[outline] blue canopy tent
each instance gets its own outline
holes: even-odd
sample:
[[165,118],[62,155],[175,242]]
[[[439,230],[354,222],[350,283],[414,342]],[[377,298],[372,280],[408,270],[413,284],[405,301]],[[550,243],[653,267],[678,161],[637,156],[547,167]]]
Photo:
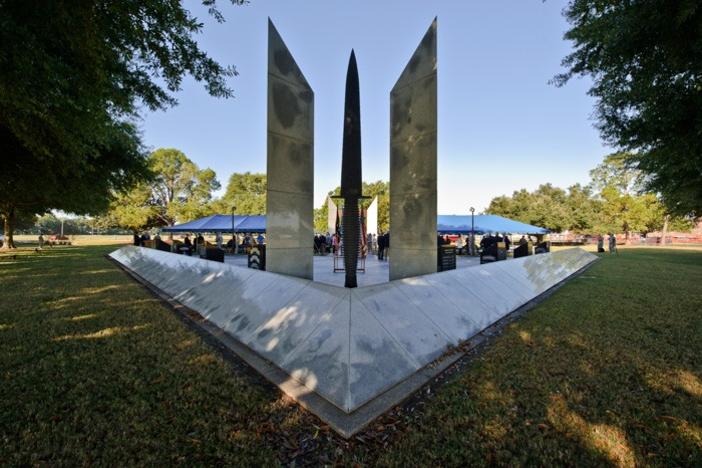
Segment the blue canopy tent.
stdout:
[[[482,234],[492,232],[519,234],[547,234],[549,230],[495,215],[474,215],[475,234]],[[162,229],[163,232],[189,232],[196,233],[219,232],[232,233],[232,215],[213,215],[207,217]],[[437,232],[447,234],[469,234],[471,230],[471,215],[438,215],[437,220]],[[266,215],[253,215],[249,216],[234,215],[234,231],[241,233],[262,233],[266,231]]]
[[[181,224],[162,228],[162,232],[181,232],[204,233],[221,232],[232,233],[232,215],[212,215],[207,217]],[[261,215],[254,215],[250,216],[242,215],[234,215],[234,231],[241,233],[260,233],[265,232],[266,227],[265,216]]]
[[[516,221],[496,215],[474,215],[474,230],[476,234],[495,233],[526,234],[532,234],[539,235],[549,233],[549,230],[539,227]],[[471,231],[471,215],[439,215],[437,218],[437,232],[445,234],[469,234]]]

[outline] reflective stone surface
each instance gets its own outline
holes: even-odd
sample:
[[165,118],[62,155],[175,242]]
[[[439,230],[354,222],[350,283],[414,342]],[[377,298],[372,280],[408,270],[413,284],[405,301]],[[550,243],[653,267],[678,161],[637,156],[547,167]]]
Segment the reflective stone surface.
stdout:
[[390,93],[390,223],[392,227],[390,247],[391,247],[390,280],[398,279],[436,272],[436,266],[437,168],[437,24],[435,19]]
[[313,278],[312,250],[313,244],[313,228],[314,156],[313,151],[314,93],[276,29],[269,19],[268,50],[268,105],[267,166],[267,241],[266,270],[309,279]]
[[468,339],[596,259],[595,255],[576,249],[568,250],[409,278],[351,290],[269,272],[249,269],[151,249],[128,246],[111,253],[111,257],[168,295],[194,310],[236,339],[348,414],[402,381],[444,353],[448,347]]

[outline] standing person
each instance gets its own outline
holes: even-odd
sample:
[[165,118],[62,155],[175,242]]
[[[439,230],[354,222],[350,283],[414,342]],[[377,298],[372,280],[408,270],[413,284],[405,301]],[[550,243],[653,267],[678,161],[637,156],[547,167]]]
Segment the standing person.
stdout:
[[519,241],[519,245],[521,246],[522,245],[528,244],[528,241],[524,235],[523,234]]
[[223,238],[221,232],[217,232],[216,234],[215,241],[218,249],[222,249]]
[[329,249],[332,250],[332,254],[333,252],[333,242],[332,237],[329,232],[326,232],[325,238],[325,242],[328,250]]
[[385,241],[384,234],[382,234],[378,236],[377,241],[378,245],[377,250],[377,256],[378,260],[382,261],[383,259],[384,252],[385,248]]
[[603,253],[605,252],[604,245],[604,238],[600,233],[597,238],[597,252],[599,253]]
[[464,247],[464,245],[463,236],[461,235],[460,234],[456,240],[456,244],[457,254],[461,255]]
[[388,230],[384,235],[384,259],[386,262],[389,256],[390,240],[390,233]]
[[188,234],[187,233],[183,242],[183,249],[188,253],[186,254],[191,255],[192,251],[192,243]]
[[511,243],[511,241],[507,233],[504,233],[503,236],[505,244],[506,250],[509,251]]
[[40,249],[42,249],[44,244],[44,238],[40,231],[40,233],[38,238],[39,248]]
[[141,242],[140,236],[135,232],[133,236],[133,245],[135,246],[139,246]]
[[609,250],[610,254],[614,253],[618,254],[616,243],[616,238],[614,234],[610,232],[609,237]]
[[332,242],[333,250],[333,254],[337,255],[339,250],[340,242],[340,237],[338,232],[336,232],[333,237]]

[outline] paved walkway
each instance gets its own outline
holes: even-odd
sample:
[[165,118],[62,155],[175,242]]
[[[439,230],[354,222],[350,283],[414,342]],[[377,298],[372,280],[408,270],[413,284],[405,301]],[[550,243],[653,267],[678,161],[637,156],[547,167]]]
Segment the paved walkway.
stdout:
[[[389,282],[389,261],[379,261],[375,255],[367,256],[366,263],[366,273],[358,272],[357,277],[359,287]],[[331,285],[343,287],[344,283],[344,271],[333,273],[333,259],[332,255],[322,256],[314,255],[314,281]],[[475,257],[457,256],[457,269],[472,267],[480,264],[479,257]],[[243,255],[233,256],[229,255],[225,257],[225,263],[239,266],[247,268],[247,257]]]

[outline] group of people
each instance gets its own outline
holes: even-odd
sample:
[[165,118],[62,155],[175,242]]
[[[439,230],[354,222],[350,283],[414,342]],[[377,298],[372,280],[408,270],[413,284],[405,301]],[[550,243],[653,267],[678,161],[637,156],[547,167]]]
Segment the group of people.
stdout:
[[[616,243],[616,236],[612,233],[608,233],[608,246],[610,254],[614,253],[618,253]],[[604,236],[598,234],[597,243],[597,249],[598,253],[605,253],[604,244]]]
[[[483,236],[480,242],[480,247],[484,250],[489,248],[494,245],[498,243],[503,242],[507,251],[511,245],[511,240],[510,236],[505,232],[502,236],[498,233],[490,233],[484,236]],[[523,235],[519,241],[519,245],[527,244],[528,240]]]
[[[144,246],[146,242],[151,240],[151,236],[149,232],[147,232],[149,231],[145,232],[140,235],[138,233],[134,233],[133,238],[133,245],[138,246]],[[158,232],[154,238],[155,239],[160,239]]]
[[314,253],[316,254],[325,255],[332,250],[335,254],[339,245],[339,237],[338,233],[333,236],[328,232],[325,234],[317,233],[314,237]]
[[377,257],[379,261],[387,261],[388,257],[388,254],[390,246],[390,235],[389,231],[381,234],[377,236],[376,240],[377,246]]

